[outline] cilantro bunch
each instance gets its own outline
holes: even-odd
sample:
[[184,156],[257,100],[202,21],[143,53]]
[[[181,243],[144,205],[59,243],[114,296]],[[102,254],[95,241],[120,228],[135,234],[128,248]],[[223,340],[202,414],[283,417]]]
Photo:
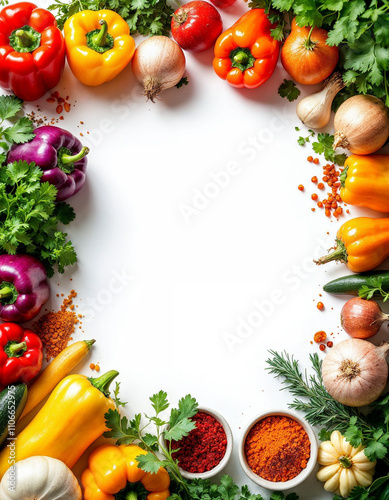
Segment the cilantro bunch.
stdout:
[[145,36],[152,35],[167,35],[170,31],[171,18],[174,11],[166,0],[68,0],[70,1],[55,0],[55,3],[49,6],[48,9],[55,12],[58,27],[62,29],[67,19],[73,15],[81,11],[86,10],[98,11],[104,9],[109,9],[118,13],[128,24],[132,35],[138,33]]
[[58,229],[58,223],[69,224],[75,217],[74,209],[65,202],[55,203],[57,189],[47,182],[41,183],[43,171],[33,163],[21,161],[1,166],[0,168],[0,250],[9,254],[26,253],[33,255],[45,265],[49,277],[53,275],[54,271],[53,267],[57,264],[59,273],[64,273],[65,266],[75,263],[77,259],[76,253],[71,242],[66,240],[67,234]]
[[[18,144],[26,142],[34,138],[33,124],[29,118],[16,116],[22,109],[23,101],[12,95],[4,96],[0,97],[0,251],[10,254],[25,253],[33,255],[45,265],[48,276],[53,276],[55,264],[61,274],[65,267],[76,262],[77,256],[71,242],[67,240],[67,235],[58,228],[59,223],[67,224],[75,218],[74,210],[66,202],[55,203],[57,189],[47,182],[41,183],[43,171],[33,163],[22,161],[5,165],[7,154],[12,144]],[[4,124],[11,119],[12,125]]]
[[334,102],[334,106],[338,107],[344,99],[358,93],[368,93],[384,100],[389,105],[388,81],[389,59],[389,0],[249,0],[249,6],[256,8],[265,8],[269,14],[271,22],[278,23],[276,28],[272,30],[272,36],[278,40],[282,40],[287,35],[287,24],[295,16],[298,25],[322,27],[329,31],[327,43],[332,46],[340,46],[341,56],[339,65],[343,73],[343,79],[348,86],[340,92]]

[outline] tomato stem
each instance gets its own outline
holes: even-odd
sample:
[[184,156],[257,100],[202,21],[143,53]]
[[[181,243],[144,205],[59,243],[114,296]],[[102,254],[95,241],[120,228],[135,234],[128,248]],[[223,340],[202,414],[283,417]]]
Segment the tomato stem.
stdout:
[[310,29],[308,36],[304,43],[305,48],[308,50],[313,50],[316,45],[317,42],[311,40],[311,36],[314,28],[313,25]]

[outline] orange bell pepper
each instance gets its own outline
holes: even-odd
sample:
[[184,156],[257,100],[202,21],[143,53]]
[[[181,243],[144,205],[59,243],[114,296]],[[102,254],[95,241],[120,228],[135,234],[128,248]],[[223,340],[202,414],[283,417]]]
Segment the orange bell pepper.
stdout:
[[345,162],[345,168],[340,176],[341,186],[340,194],[343,201],[348,204],[370,208],[377,211],[387,213],[389,212],[389,199],[388,195],[389,189],[389,155],[350,155]]
[[273,26],[267,16],[264,9],[252,9],[241,17],[233,26],[220,35],[216,42],[214,50],[215,57],[213,63],[214,70],[219,77],[226,80],[231,86],[239,88],[257,88],[269,79],[274,72],[279,56],[280,42],[271,37],[270,31]]
[[358,273],[372,270],[385,260],[389,255],[389,218],[378,218],[359,217],[350,220],[346,222],[339,228],[336,241],[337,245],[334,251],[314,262],[318,264],[324,264],[334,260],[346,263],[350,270]]
[[170,485],[170,478],[168,472],[162,466],[155,475],[138,468],[138,463],[136,457],[147,452],[136,445],[123,445],[117,446],[108,444],[99,447],[93,451],[89,457],[88,467],[83,473],[81,477],[81,481],[84,491],[84,500],[114,500],[119,492],[126,498],[133,500],[137,498],[135,491],[131,491],[131,487],[126,490],[130,483],[134,484],[140,482],[149,493],[146,500],[166,500],[170,495],[169,487]]

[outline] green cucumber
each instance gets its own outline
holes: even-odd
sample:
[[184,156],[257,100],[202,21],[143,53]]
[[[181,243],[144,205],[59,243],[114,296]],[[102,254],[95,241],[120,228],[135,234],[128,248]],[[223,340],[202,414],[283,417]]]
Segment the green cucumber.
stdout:
[[13,439],[15,436],[15,426],[22,413],[27,401],[28,390],[26,384],[17,384],[6,387],[0,394],[0,447],[10,434]]
[[[374,289],[378,280],[384,291],[389,293],[389,271],[375,271],[377,272],[364,273],[345,276],[334,280],[324,285],[323,290],[332,294],[343,294],[358,295],[359,291],[364,285]],[[375,296],[381,296],[381,293],[376,293]]]

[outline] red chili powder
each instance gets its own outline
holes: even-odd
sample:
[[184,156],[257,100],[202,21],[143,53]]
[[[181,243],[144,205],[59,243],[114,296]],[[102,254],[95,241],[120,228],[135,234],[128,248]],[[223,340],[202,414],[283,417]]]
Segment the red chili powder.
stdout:
[[191,473],[202,473],[211,470],[218,465],[225,455],[227,446],[227,438],[223,427],[213,416],[201,411],[190,419],[196,423],[196,428],[185,437],[179,441],[172,441],[172,449],[180,449],[172,455],[178,460],[179,466],[184,470]]

